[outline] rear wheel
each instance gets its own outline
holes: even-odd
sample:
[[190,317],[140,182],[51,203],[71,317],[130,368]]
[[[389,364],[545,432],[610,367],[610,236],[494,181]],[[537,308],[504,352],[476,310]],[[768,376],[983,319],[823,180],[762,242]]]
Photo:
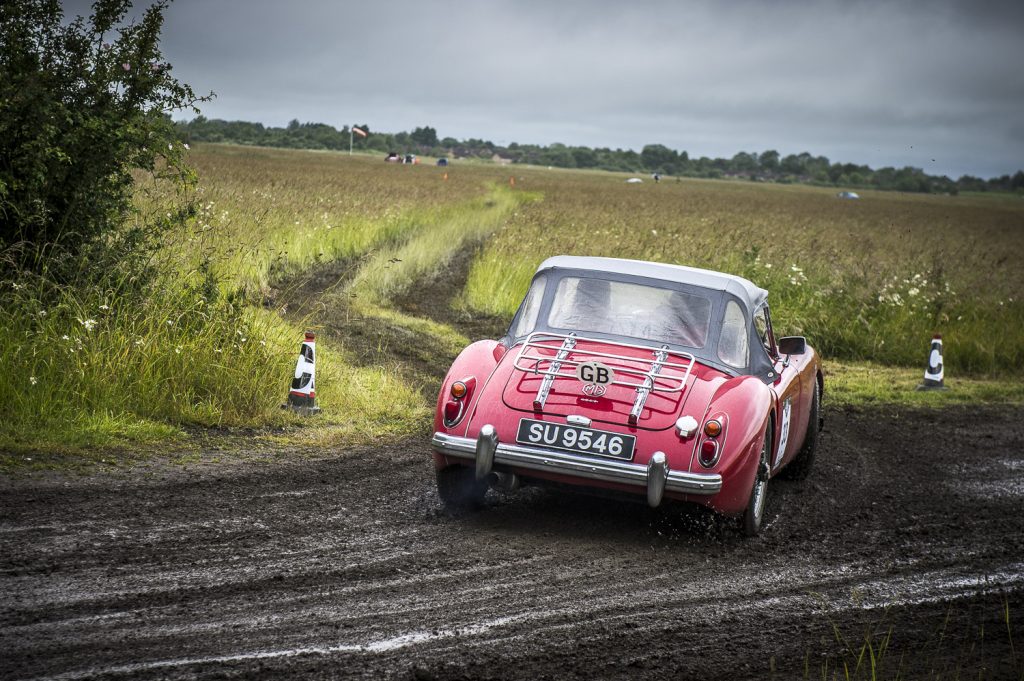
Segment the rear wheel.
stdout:
[[793,460],[782,470],[786,478],[796,480],[803,480],[807,478],[811,471],[816,454],[821,423],[820,416],[820,384],[815,380],[806,434],[801,449]]
[[466,510],[478,508],[482,505],[488,486],[487,482],[477,480],[475,469],[462,466],[451,466],[436,471],[438,493],[444,505],[451,510]]
[[770,421],[765,434],[758,462],[753,486],[747,507],[740,519],[740,527],[745,536],[752,537],[758,534],[762,526],[765,511],[768,479],[770,470],[769,465],[771,447],[773,436]]

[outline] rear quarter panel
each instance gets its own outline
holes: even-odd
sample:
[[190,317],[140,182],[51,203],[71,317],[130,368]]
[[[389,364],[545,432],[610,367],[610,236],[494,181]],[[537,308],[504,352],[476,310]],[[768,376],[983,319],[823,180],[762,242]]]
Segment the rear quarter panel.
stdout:
[[[476,409],[480,399],[485,394],[491,376],[508,349],[494,340],[482,340],[467,346],[454,361],[442,382],[436,403],[434,419],[434,431],[456,435],[465,435],[473,413]],[[443,419],[444,404],[448,400],[452,384],[457,381],[465,381],[475,378],[475,386],[472,392],[467,395],[464,415],[460,422],[450,428],[445,425]],[[439,468],[448,465],[445,456],[434,453],[435,463]]]
[[[712,468],[705,468],[699,463],[695,452],[689,469],[694,472],[716,472],[722,475],[722,491],[712,499],[709,505],[722,513],[733,515],[738,514],[746,507],[753,484],[764,435],[775,401],[772,391],[760,379],[750,376],[740,376],[724,382],[712,397],[704,420],[718,417],[724,421],[723,435],[719,437],[722,449],[718,462]],[[698,437],[696,452],[705,437],[702,432]]]

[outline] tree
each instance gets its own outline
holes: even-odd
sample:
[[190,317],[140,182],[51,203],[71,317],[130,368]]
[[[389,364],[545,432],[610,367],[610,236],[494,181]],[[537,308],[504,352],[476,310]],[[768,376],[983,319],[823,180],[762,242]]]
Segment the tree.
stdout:
[[591,168],[597,166],[598,162],[597,154],[592,149],[585,147],[572,147],[571,152],[575,160],[575,166],[579,168]]
[[1012,177],[1010,181],[1010,188],[1015,191],[1024,190],[1024,171],[1018,170]]
[[808,152],[803,152],[798,155],[790,154],[783,158],[780,165],[783,172],[794,175],[801,176],[809,173],[808,164],[813,160]]
[[80,268],[79,256],[99,253],[115,244],[129,250],[143,239],[143,234],[124,229],[132,207],[133,169],[141,169],[186,180],[189,175],[169,112],[190,107],[203,100],[171,76],[171,66],[163,61],[158,42],[167,2],[159,2],[148,8],[138,22],[124,24],[131,0],[96,0],[89,22],[80,17],[66,24],[58,0],[5,0],[0,6],[0,252],[7,264],[59,277],[62,262]]
[[759,154],[758,159],[758,163],[762,171],[770,174],[774,174],[779,170],[780,160],[779,152],[775,150],[768,150]]
[[433,147],[438,145],[438,139],[436,129],[428,126],[423,127],[417,127],[410,135],[411,140],[418,145],[425,147]]
[[643,147],[640,156],[645,169],[654,172],[673,172],[678,156],[675,151],[660,144],[648,144]]
[[750,174],[756,172],[758,165],[757,155],[741,151],[735,154],[731,160],[731,164],[733,172]]

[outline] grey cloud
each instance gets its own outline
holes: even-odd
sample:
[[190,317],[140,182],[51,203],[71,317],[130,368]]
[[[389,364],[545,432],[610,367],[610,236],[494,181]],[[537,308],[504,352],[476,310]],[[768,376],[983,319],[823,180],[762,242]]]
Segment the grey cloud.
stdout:
[[[214,89],[219,98],[205,107],[205,115],[281,124],[292,118],[341,125],[365,121],[378,130],[401,130],[429,123],[443,135],[546,144],[550,142],[636,148],[653,141],[689,150],[692,155],[731,155],[740,150],[776,149],[786,154],[805,150],[839,160],[877,165],[937,163],[929,172],[998,175],[1024,166],[1024,149],[1017,121],[1024,106],[1024,11],[1020,2],[816,2],[796,0],[785,2],[606,2],[519,0],[386,1],[371,3],[309,1],[300,3],[178,0],[168,9],[163,47],[179,78],[201,90]],[[910,147],[929,150],[924,162]]]

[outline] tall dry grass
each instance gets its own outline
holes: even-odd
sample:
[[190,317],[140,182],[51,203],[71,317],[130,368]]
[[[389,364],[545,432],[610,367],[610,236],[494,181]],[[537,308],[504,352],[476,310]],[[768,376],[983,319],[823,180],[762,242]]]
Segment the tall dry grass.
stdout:
[[[0,395],[0,448],[67,447],[167,437],[186,424],[255,426],[297,422],[294,417],[278,408],[288,390],[304,322],[286,319],[264,305],[274,284],[283,277],[325,261],[369,256],[376,249],[406,240],[411,233],[487,193],[484,179],[445,183],[433,169],[386,166],[381,161],[339,155],[208,146],[191,153],[201,177],[193,218],[169,234],[156,256],[157,282],[144,296],[128,296],[116,286],[81,290],[69,287],[43,296],[42,287],[26,281],[0,281],[4,298],[0,311]],[[418,427],[426,411],[422,396],[392,367],[357,367],[341,350],[321,341],[318,356],[318,395],[325,414],[318,422],[362,438],[408,432]],[[140,185],[140,214],[151,216],[173,211],[175,195],[161,195],[161,188]]]
[[933,333],[943,333],[948,367],[984,375],[1024,372],[1024,267],[1024,202],[1015,197],[957,197],[865,192],[861,201],[838,200],[830,189],[693,180],[626,185],[618,175],[550,173],[535,175],[529,185],[545,194],[543,201],[523,207],[474,264],[463,298],[468,309],[511,316],[520,300],[537,265],[552,254],[577,254],[652,260],[720,270],[743,276],[769,290],[774,320],[782,334],[804,334],[825,356],[895,365],[921,365]]

